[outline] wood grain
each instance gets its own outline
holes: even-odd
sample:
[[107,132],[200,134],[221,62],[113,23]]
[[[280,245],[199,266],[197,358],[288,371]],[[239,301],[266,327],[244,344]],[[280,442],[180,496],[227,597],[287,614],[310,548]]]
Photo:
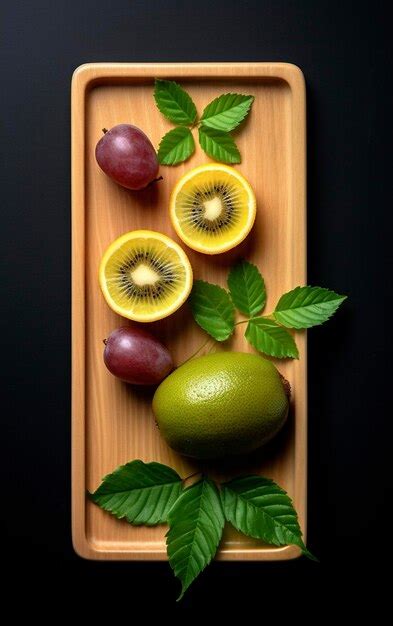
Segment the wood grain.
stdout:
[[[197,145],[196,153],[187,163],[174,167],[161,167],[164,181],[142,192],[130,192],[118,186],[105,176],[95,162],[94,149],[103,129],[124,122],[133,123],[145,131],[156,147],[164,133],[173,126],[154,108],[153,77],[175,79],[185,86],[196,103],[199,113],[215,97],[225,92],[238,91],[256,96],[249,118],[234,135],[243,159],[239,169],[248,179],[256,192],[258,210],[254,230],[243,244],[229,253],[210,258],[186,248],[196,277],[224,285],[228,269],[237,258],[244,257],[257,264],[265,277],[268,293],[267,313],[271,311],[281,293],[306,282],[305,146],[305,92],[303,75],[296,66],[284,63],[202,64],[88,64],[77,69],[72,80],[72,504],[73,547],[80,556],[93,559],[166,559],[164,526],[152,528],[134,527],[107,514],[86,499],[86,489],[94,491],[103,476],[119,465],[136,458],[146,461],[156,460],[171,465],[185,477],[201,466],[181,457],[168,448],[158,432],[151,411],[151,393],[126,386],[111,376],[102,362],[103,340],[117,326],[129,323],[110,310],[100,292],[97,275],[100,258],[111,241],[127,231],[143,228],[161,231],[178,241],[168,216],[168,198],[173,185],[186,170],[209,160]],[[300,361],[278,362],[278,367],[291,383],[293,393],[291,414],[285,429],[267,448],[240,465],[238,461],[205,468],[219,479],[251,471],[274,478],[292,496],[304,532],[306,520],[306,335],[298,332],[296,339],[300,353]],[[203,343],[205,336],[194,323],[187,307],[165,320],[148,325],[168,346],[179,365]],[[287,560],[299,555],[296,547],[277,548],[266,546],[227,528],[217,559]],[[220,349],[252,351],[239,327],[234,338]]]

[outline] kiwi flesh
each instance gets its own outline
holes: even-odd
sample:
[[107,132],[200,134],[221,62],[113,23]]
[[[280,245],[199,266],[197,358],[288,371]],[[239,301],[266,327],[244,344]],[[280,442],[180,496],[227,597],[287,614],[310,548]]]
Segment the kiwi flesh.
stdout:
[[167,264],[153,256],[150,251],[144,251],[133,254],[130,251],[126,260],[119,268],[119,287],[127,296],[131,300],[155,300],[169,292],[176,279],[175,273],[172,264]]
[[151,240],[136,240],[130,242],[126,245],[122,255],[117,260],[116,266],[111,268],[110,275],[109,289],[114,291],[121,296],[122,303],[128,307],[155,305],[164,300],[172,299],[184,279],[184,269],[179,261],[178,263],[169,250],[163,249],[159,242]]
[[238,190],[234,184],[229,181],[216,181],[212,180],[203,183],[201,189],[196,186],[188,191],[183,191],[181,203],[183,210],[183,220],[188,222],[195,230],[206,234],[217,235],[230,229],[236,226],[241,214],[241,205]]

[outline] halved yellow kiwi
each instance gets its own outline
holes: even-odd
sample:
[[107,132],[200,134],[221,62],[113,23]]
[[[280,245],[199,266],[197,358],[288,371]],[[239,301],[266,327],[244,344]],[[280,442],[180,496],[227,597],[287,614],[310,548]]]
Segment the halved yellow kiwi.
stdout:
[[256,202],[255,195],[250,185],[242,175],[232,167],[219,163],[209,163],[193,169],[185,174],[177,183],[172,193],[170,203],[170,214],[172,223],[178,235],[186,245],[193,249],[206,254],[218,254],[231,249],[243,241],[250,231],[254,223],[256,214]]
[[115,240],[104,253],[99,270],[99,281],[104,296],[109,306],[117,313],[129,319],[141,322],[152,322],[168,316],[178,309],[187,298],[191,290],[193,277],[191,265],[185,253],[178,244],[162,233],[145,230],[139,230],[127,233]]

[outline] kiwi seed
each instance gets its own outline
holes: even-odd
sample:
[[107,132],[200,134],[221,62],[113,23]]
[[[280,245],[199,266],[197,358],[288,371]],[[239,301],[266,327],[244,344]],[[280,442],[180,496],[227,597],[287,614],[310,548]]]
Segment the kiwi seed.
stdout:
[[119,266],[113,280],[121,293],[131,302],[147,302],[152,303],[171,294],[175,290],[179,279],[176,266],[172,261],[163,259],[161,253],[160,258],[154,256],[154,251],[147,250],[137,251],[127,251],[127,256]]
[[234,186],[223,182],[218,183],[209,183],[205,184],[203,189],[196,189],[189,193],[184,201],[184,219],[190,223],[196,230],[203,231],[208,234],[218,234],[223,231],[227,230],[235,225],[241,212],[238,200],[238,191]]

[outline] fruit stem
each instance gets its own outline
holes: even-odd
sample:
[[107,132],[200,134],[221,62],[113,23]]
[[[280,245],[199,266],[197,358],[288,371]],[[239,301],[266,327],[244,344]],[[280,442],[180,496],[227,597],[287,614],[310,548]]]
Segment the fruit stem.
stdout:
[[279,373],[280,379],[282,384],[284,388],[284,391],[288,399],[289,401],[291,397],[291,386],[290,384],[281,373]]
[[106,346],[107,344],[107,339],[105,339],[107,338],[103,339],[103,342]]
[[103,127],[102,131],[105,135],[108,131],[108,129],[104,128]]
[[161,180],[163,180],[163,176],[160,176],[156,178],[151,181],[150,182],[146,187],[148,187]]

